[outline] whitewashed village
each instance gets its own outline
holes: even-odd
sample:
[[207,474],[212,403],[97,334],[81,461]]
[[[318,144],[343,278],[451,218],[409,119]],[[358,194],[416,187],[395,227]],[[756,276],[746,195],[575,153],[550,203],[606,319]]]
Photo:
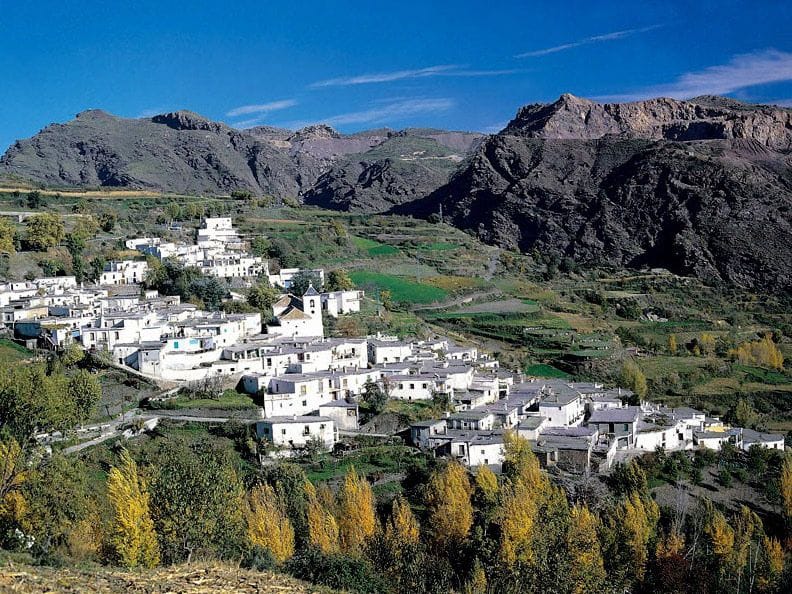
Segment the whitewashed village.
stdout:
[[[670,408],[636,400],[632,391],[600,384],[530,378],[500,367],[499,361],[473,347],[458,345],[444,337],[422,340],[383,335],[340,338],[325,336],[323,317],[355,316],[365,296],[361,290],[323,292],[324,270],[281,269],[271,273],[266,260],[251,254],[229,218],[204,219],[193,244],[176,244],[152,236],[126,240],[126,249],[139,251],[141,258],[107,262],[97,284],[78,284],[73,276],[51,277],[0,285],[0,308],[4,330],[29,346],[60,351],[73,343],[89,351],[100,352],[116,367],[175,389],[209,381],[236,382],[238,389],[254,397],[259,405],[255,427],[256,437],[270,443],[273,456],[292,456],[311,446],[330,452],[341,436],[361,432],[359,401],[366,390],[377,389],[391,399],[410,401],[442,401],[448,411],[440,418],[411,424],[407,438],[414,448],[457,459],[472,469],[485,465],[498,473],[504,458],[504,432],[512,431],[529,440],[542,465],[574,473],[607,472],[620,458],[661,448],[670,451],[703,448],[719,450],[725,443],[746,451],[753,446],[784,450],[784,436],[731,426],[692,408]],[[149,269],[144,256],[173,260],[201,271],[203,275],[250,284],[261,278],[282,292],[268,320],[259,313],[210,312],[172,296],[141,288]],[[293,279],[306,274],[316,281],[300,294],[293,294]],[[230,299],[243,299],[232,290]]]

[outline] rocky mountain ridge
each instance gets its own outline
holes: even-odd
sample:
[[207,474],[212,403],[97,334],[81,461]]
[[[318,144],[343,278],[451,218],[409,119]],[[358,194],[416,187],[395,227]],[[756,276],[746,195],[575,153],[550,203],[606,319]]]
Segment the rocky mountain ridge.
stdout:
[[627,104],[600,104],[566,95],[552,104],[525,106],[502,132],[486,139],[450,180],[427,198],[393,209],[397,212],[425,215],[443,209],[449,221],[491,243],[560,260],[565,256],[586,264],[620,267],[662,267],[708,280],[747,287],[789,291],[792,284],[792,110],[704,98],[687,101],[657,99]]

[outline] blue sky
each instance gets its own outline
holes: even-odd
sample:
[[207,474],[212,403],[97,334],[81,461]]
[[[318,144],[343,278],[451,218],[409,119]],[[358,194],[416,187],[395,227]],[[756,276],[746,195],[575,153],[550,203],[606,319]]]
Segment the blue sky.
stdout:
[[0,151],[17,138],[31,136],[48,123],[66,121],[84,109],[99,108],[125,117],[139,117],[186,108],[239,127],[266,124],[293,128],[324,121],[343,131],[380,127],[430,126],[485,131],[499,130],[524,103],[551,101],[565,91],[591,98],[630,100],[659,95],[688,97],[704,93],[725,94],[748,101],[792,103],[792,3],[785,1],[588,1],[542,2],[482,0],[365,2],[319,0],[194,2],[147,1],[0,1]]

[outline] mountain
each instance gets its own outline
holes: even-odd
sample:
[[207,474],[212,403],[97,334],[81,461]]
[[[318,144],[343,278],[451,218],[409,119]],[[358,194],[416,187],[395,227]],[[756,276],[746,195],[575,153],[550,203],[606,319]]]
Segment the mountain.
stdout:
[[451,179],[428,197],[393,209],[397,212],[424,215],[443,209],[448,221],[492,244],[558,258],[570,257],[581,263],[621,267],[661,267],[714,282],[723,281],[740,286],[786,291],[792,289],[792,110],[747,104],[715,97],[702,97],[687,101],[656,99],[624,104],[601,104],[564,94],[555,103],[524,106],[503,131],[484,140]]
[[[322,175],[322,189],[310,193],[311,201],[342,204],[342,199],[328,197],[326,188],[333,186],[336,177],[343,178],[352,165],[366,172],[360,186],[377,177],[376,171],[394,169],[398,183],[366,186],[360,190],[366,199],[350,200],[349,208],[362,208],[369,203],[386,209],[407,199],[422,197],[447,181],[453,160],[458,161],[481,135],[433,130],[407,130],[400,132],[383,129],[344,135],[325,125],[309,126],[297,131],[266,127],[238,130],[188,111],[183,111],[136,119],[121,118],[98,110],[81,112],[72,122],[49,125],[31,139],[16,141],[0,160],[0,175],[56,187],[106,187],[151,189],[177,193],[204,194],[227,194],[236,189],[248,189],[255,193],[284,197],[295,197],[310,191]],[[420,154],[404,153],[407,149],[423,150],[431,154],[418,167],[400,166],[401,161],[422,159]],[[405,188],[421,188],[407,192]]]

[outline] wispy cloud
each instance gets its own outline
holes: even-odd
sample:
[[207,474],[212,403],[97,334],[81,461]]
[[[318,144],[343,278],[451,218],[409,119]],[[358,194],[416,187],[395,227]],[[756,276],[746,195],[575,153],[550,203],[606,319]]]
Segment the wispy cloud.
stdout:
[[647,27],[630,29],[612,32],[588,37],[574,41],[550,47],[517,54],[514,58],[522,58],[539,57],[587,45],[616,40],[651,31],[663,26],[661,25],[653,25]]
[[285,100],[273,101],[268,103],[260,104],[243,105],[230,110],[225,115],[229,117],[237,117],[243,115],[260,114],[267,114],[274,111],[286,109],[297,105],[297,101],[293,99],[287,99]]
[[450,110],[455,106],[455,102],[448,98],[412,98],[410,99],[401,99],[381,104],[370,109],[339,114],[321,118],[284,123],[283,127],[294,129],[302,128],[307,125],[323,123],[332,126],[338,126],[360,124],[384,124],[413,116],[434,113],[440,113]]
[[771,49],[767,50],[734,56],[728,63],[709,67],[702,70],[683,74],[671,83],[652,86],[629,93],[599,97],[598,99],[614,101],[631,101],[660,96],[682,99],[708,94],[722,95],[755,86],[792,80],[792,53]]
[[335,78],[320,81],[310,84],[310,88],[318,88],[338,86],[347,86],[383,83],[409,79],[436,77],[473,77],[496,76],[512,74],[520,71],[515,69],[491,70],[478,70],[459,65],[437,65],[418,69],[393,71],[389,72],[372,73]]

